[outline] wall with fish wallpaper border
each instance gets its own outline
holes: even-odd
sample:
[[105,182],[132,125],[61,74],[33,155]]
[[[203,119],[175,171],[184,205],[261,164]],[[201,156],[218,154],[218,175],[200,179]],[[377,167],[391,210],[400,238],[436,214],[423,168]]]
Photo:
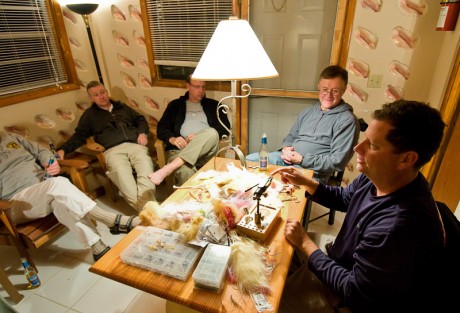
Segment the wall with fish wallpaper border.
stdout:
[[[460,25],[456,27],[455,31],[447,32],[435,31],[441,6],[438,2],[423,0],[363,0],[357,2],[348,55],[347,66],[349,73],[349,83],[344,99],[353,106],[357,115],[370,122],[372,112],[384,103],[389,102],[402,98],[427,102],[435,108],[440,108],[446,86],[460,42]],[[355,178],[360,172],[354,171],[355,163],[354,157],[349,165],[344,180],[345,184]],[[381,86],[375,89],[370,82],[378,75]]]

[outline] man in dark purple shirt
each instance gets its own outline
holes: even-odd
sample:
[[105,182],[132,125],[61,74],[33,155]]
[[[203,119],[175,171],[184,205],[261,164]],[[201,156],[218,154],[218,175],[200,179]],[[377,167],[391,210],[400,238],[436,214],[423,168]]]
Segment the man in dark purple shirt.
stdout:
[[440,254],[443,248],[444,230],[428,183],[419,170],[435,153],[441,142],[445,125],[438,111],[421,102],[400,100],[384,105],[373,113],[373,119],[365,133],[365,138],[355,147],[357,168],[362,174],[345,188],[325,185],[304,176],[295,167],[281,168],[271,174],[281,174],[282,180],[304,186],[312,200],[320,204],[346,213],[344,221],[335,241],[326,254],[311,239],[297,220],[287,220],[285,231],[286,238],[297,250],[308,257],[308,261],[288,278],[280,307],[280,312],[307,312],[310,293],[306,292],[308,283],[302,276],[308,275],[308,270],[327,288],[330,313],[341,306],[352,312],[417,312],[437,307],[442,300],[437,295],[440,264]]

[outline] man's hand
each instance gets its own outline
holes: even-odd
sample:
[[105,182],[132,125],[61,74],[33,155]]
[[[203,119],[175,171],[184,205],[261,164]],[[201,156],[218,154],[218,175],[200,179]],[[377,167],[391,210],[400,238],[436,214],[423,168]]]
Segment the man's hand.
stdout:
[[172,137],[169,139],[170,143],[177,147],[180,150],[186,147],[188,143],[186,139],[184,137],[180,136],[178,137]]
[[277,174],[280,174],[282,182],[285,183],[289,183],[298,185],[307,186],[312,182],[312,179],[308,178],[300,169],[291,166],[289,167],[281,167],[273,171],[270,175],[273,176]]
[[285,231],[284,233],[287,240],[296,248],[301,251],[309,257],[313,252],[319,248],[311,239],[308,235],[306,231],[300,223],[300,222],[294,219],[288,219],[285,226]]
[[302,160],[302,155],[301,155],[297,152],[296,152],[292,146],[286,146],[282,148],[281,154],[281,158],[285,163],[293,165],[296,164],[300,164]]
[[147,145],[148,141],[147,135],[143,133],[142,133],[138,135],[137,142],[139,145],[143,145],[143,146]]
[[305,188],[310,194],[314,194],[319,184],[319,182],[308,177],[298,168],[297,168],[291,166],[287,167],[281,167],[273,171],[270,175],[273,176],[280,173],[282,183],[289,183],[305,187]]
[[60,173],[60,166],[57,160],[54,160],[52,164],[48,165],[48,164],[44,166],[44,167],[46,171],[49,175],[54,176]]
[[185,138],[187,142],[189,142],[196,137],[196,134],[191,134]]

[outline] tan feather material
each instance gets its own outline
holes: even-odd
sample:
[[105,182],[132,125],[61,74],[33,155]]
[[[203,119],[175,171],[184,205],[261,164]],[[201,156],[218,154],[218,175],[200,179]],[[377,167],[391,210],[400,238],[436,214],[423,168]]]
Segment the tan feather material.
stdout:
[[164,210],[157,201],[149,201],[144,206],[142,211],[140,212],[139,217],[143,226],[152,226],[176,232],[184,235],[185,242],[187,242],[196,238],[200,227],[204,219],[203,215],[199,212],[178,212],[170,214],[165,214]]

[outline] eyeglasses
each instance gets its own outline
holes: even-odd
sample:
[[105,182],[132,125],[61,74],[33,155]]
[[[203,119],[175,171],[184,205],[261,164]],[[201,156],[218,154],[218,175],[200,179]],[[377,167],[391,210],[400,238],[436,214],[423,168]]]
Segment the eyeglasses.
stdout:
[[205,89],[206,87],[206,85],[198,85],[188,84],[192,87],[198,89]]
[[338,89],[333,89],[329,90],[326,88],[321,88],[319,91],[320,94],[322,95],[326,95],[330,93],[334,96],[337,96],[342,93],[342,90]]

